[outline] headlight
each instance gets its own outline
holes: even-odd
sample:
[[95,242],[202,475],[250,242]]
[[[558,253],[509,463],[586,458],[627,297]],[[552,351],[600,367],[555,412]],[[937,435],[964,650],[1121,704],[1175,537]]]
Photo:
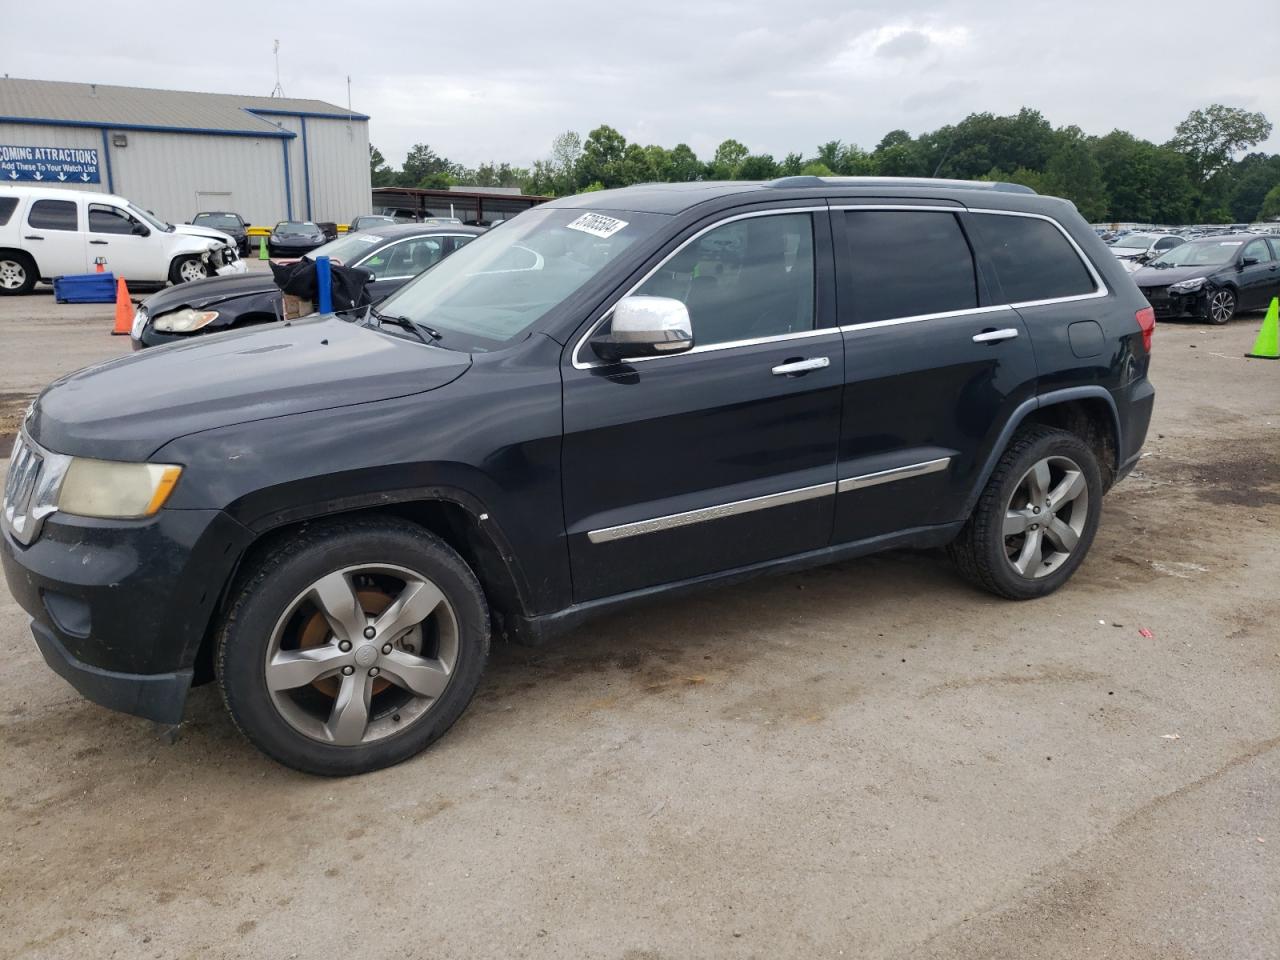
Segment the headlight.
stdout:
[[183,333],[193,332],[206,326],[219,316],[218,311],[200,311],[189,308],[185,308],[155,318],[153,322],[153,328],[160,332]]
[[1203,277],[1198,277],[1172,284],[1169,288],[1170,292],[1177,293],[1191,293],[1196,292],[1203,288],[1207,278]]
[[163,506],[181,476],[182,468],[176,465],[107,461],[70,457],[67,461],[56,497],[56,510],[86,517],[125,519],[152,516]]

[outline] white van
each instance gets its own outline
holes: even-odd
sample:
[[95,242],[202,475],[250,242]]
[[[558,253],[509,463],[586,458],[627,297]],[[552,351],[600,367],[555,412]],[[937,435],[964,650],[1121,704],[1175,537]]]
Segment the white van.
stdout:
[[179,283],[212,276],[246,271],[230,236],[210,228],[168,224],[124,198],[112,194],[0,184],[0,294],[27,294],[38,280],[50,281],[59,276],[93,272],[98,258],[104,259],[107,270],[132,282],[152,284]]

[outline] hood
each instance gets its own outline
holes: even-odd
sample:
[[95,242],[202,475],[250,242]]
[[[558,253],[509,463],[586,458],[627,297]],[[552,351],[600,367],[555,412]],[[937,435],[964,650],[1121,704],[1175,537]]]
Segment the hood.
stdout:
[[186,224],[174,225],[175,233],[215,240],[227,245],[233,245],[233,240],[230,235],[214,229]]
[[1149,252],[1149,247],[1144,247],[1140,248],[1111,246],[1109,249],[1117,258],[1124,259],[1133,259],[1144,255]]
[[152,317],[183,307],[200,309],[240,297],[279,291],[270,273],[247,273],[202,279],[167,287],[143,300],[142,305]]
[[469,354],[453,352],[350,323],[327,315],[292,322],[264,325],[143,351],[73,373],[51,384],[39,397],[29,428],[37,441],[55,452],[106,459],[141,461],[170,441],[192,433],[233,424],[407,396],[443,386],[460,376],[471,363]]
[[1210,265],[1192,265],[1192,266],[1157,268],[1145,266],[1130,274],[1135,283],[1142,287],[1161,287],[1199,277],[1210,277],[1221,268]]

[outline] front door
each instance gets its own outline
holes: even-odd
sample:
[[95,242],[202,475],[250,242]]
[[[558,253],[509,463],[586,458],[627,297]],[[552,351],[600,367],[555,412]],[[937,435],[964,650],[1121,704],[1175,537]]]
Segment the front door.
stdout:
[[41,277],[51,279],[65,275],[84,274],[86,270],[86,240],[78,202],[74,199],[39,199],[32,203],[28,212],[26,227],[23,232],[23,244],[36,260]]
[[88,204],[88,253],[91,264],[100,256],[106,262],[106,270],[129,281],[160,282],[166,280],[170,264],[165,260],[163,246],[148,226],[126,211],[112,204],[92,202]]
[[[1239,274],[1239,310],[1251,310],[1265,307],[1276,294],[1277,287],[1280,283],[1280,269],[1272,255],[1270,247],[1265,239],[1260,238],[1248,242],[1241,252],[1239,261],[1242,265]],[[1253,260],[1254,262],[1246,265],[1245,260]]]
[[826,212],[781,212],[731,217],[688,238],[632,293],[681,299],[689,308],[695,348],[683,354],[614,364],[601,363],[583,339],[570,341],[562,371],[564,397],[563,494],[575,600],[580,602],[763,562],[827,545],[830,540],[843,369],[842,341],[835,323],[829,228]]
[[1018,313],[1006,305],[995,306],[980,276],[959,209],[862,209],[834,210],[840,314],[845,337],[845,385],[834,541],[845,542],[881,537],[957,519],[988,452],[1012,408],[1035,392],[1036,367],[1030,337]]

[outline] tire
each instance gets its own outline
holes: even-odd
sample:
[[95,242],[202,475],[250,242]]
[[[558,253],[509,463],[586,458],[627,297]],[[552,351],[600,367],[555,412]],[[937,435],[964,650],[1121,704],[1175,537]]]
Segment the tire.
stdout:
[[203,258],[196,256],[186,256],[184,257],[176,258],[171,266],[169,277],[170,282],[175,285],[206,278],[210,276],[209,269]]
[[0,295],[23,295],[31,292],[38,279],[38,272],[35,264],[29,256],[20,252],[0,252]]
[[1222,287],[1210,293],[1206,308],[1207,320],[1216,325],[1223,325],[1229,322],[1234,316],[1238,307],[1238,301],[1235,291],[1229,287]]
[[477,578],[458,554],[441,539],[418,527],[385,519],[339,520],[306,528],[267,551],[240,576],[217,642],[214,667],[226,707],[241,732],[266,755],[296,770],[323,776],[355,775],[395,765],[421,752],[450,728],[472,699],[486,664],[491,640],[488,608]]
[[[1019,430],[1000,459],[964,528],[948,550],[964,577],[992,593],[1013,600],[1035,599],[1056,591],[1072,576],[1087,554],[1098,528],[1103,487],[1100,469],[1091,447],[1075,434],[1039,425]],[[1048,470],[1048,480],[1037,468]]]

